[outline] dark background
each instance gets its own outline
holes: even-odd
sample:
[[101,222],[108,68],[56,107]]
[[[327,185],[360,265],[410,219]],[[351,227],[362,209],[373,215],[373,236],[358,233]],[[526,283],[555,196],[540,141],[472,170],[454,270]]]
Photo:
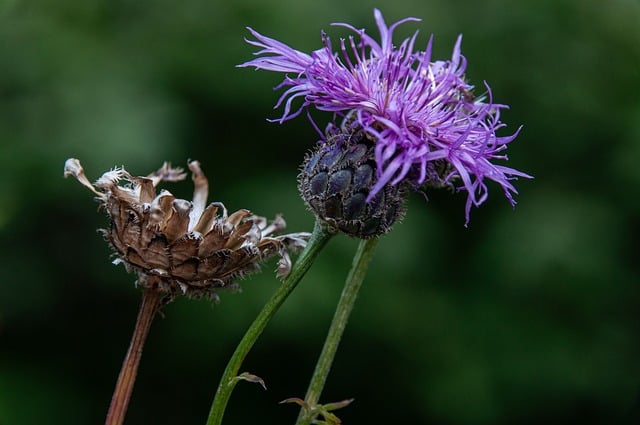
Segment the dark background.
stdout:
[[[376,33],[371,9],[380,7],[389,23],[411,15],[424,19],[398,29],[398,38],[419,29],[423,47],[430,32],[435,34],[434,57],[448,59],[458,33],[464,33],[463,52],[469,60],[468,77],[480,88],[486,78],[498,102],[512,105],[502,116],[509,126],[502,135],[524,124],[522,133],[509,149],[510,165],[537,177],[517,182],[519,206],[513,212],[495,184],[485,205],[472,211],[470,228],[464,228],[464,194],[431,193],[429,201],[413,195],[406,219],[381,241],[321,400],[328,402],[354,397],[354,404],[338,413],[346,424],[629,424],[640,420],[640,299],[638,254],[640,194],[640,4],[634,0],[419,1],[405,0],[362,2],[300,0],[250,1],[0,0],[0,424],[94,424],[103,421],[141,297],[122,267],[110,265],[108,248],[94,229],[107,224],[88,191],[73,180],[61,178],[65,158],[79,157],[92,181],[114,165],[123,165],[134,174],[148,174],[166,160],[185,165],[188,158],[199,159],[212,184],[211,200],[223,201],[230,209],[247,208],[269,217],[283,212],[291,231],[311,230],[313,221],[296,192],[297,165],[318,137],[304,117],[281,125],[265,122],[281,114],[271,108],[279,95],[271,90],[281,76],[234,67],[252,57],[253,48],[243,42],[248,25],[306,52],[319,47],[321,28],[337,39],[348,32],[328,27],[330,22],[348,22]],[[242,294],[224,293],[220,304],[180,299],[165,308],[152,327],[128,415],[128,424],[204,424],[221,372],[241,335],[277,286],[271,262],[261,274],[244,281]],[[341,235],[332,241],[261,338],[242,368],[266,379],[268,392],[249,382],[238,385],[227,412],[226,424],[293,424],[297,411],[294,406],[276,404],[287,397],[303,396],[357,242]],[[189,181],[170,188],[177,196],[190,197]]]

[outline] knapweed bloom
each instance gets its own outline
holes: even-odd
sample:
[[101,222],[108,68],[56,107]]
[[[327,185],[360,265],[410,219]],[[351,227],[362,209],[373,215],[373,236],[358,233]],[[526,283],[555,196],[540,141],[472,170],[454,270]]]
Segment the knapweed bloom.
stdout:
[[[359,129],[363,130],[373,143],[376,167],[375,182],[366,196],[369,203],[385,186],[407,184],[417,190],[446,186],[468,192],[465,213],[467,224],[471,207],[481,205],[487,198],[487,178],[501,185],[509,202],[516,205],[512,195],[517,192],[511,181],[519,177],[531,177],[524,173],[492,161],[508,159],[503,152],[520,131],[507,136],[497,136],[496,131],[505,126],[500,120],[500,113],[507,105],[494,103],[489,86],[485,84],[486,94],[477,97],[473,93],[474,87],[465,79],[466,59],[461,53],[461,36],[456,41],[450,60],[432,60],[432,36],[423,51],[416,49],[418,31],[398,45],[392,44],[393,32],[401,24],[419,19],[409,17],[387,27],[380,11],[376,9],[373,14],[381,37],[379,42],[361,30],[345,23],[333,24],[351,29],[356,35],[341,40],[335,50],[328,36],[322,32],[322,47],[309,54],[294,49],[283,43],[248,28],[255,39],[246,41],[260,48],[256,58],[239,66],[286,73],[285,78],[277,88],[286,88],[276,105],[283,108],[283,115],[276,121],[283,122],[295,117],[310,107],[345,117],[345,124],[340,127],[347,138]],[[328,131],[321,142],[330,145],[332,137]],[[302,101],[298,108],[293,104],[298,100]]]
[[166,163],[157,171],[145,177],[134,177],[122,168],[116,168],[103,174],[93,185],[89,182],[79,161],[72,158],[65,162],[64,176],[71,175],[94,193],[110,219],[110,228],[100,230],[116,255],[115,264],[123,263],[128,271],[136,271],[137,285],[164,293],[168,301],[180,293],[190,297],[206,297],[217,300],[216,289],[233,288],[237,279],[257,270],[265,259],[279,255],[278,274],[282,278],[290,272],[291,263],[287,249],[299,249],[305,246],[309,233],[300,233],[275,236],[285,229],[285,221],[279,215],[271,223],[243,208],[229,215],[223,203],[214,202],[207,205],[208,181],[196,160],[188,163],[195,187],[192,201],[177,198],[166,190],[156,191],[159,182],[176,182],[184,179],[186,175],[181,168],[175,168]]

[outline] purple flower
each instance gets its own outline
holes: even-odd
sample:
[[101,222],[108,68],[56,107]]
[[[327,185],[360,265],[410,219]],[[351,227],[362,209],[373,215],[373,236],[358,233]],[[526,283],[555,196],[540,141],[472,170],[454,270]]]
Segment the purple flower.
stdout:
[[[277,88],[286,88],[276,105],[284,109],[280,122],[296,117],[309,106],[343,115],[350,114],[355,116],[356,123],[376,140],[375,155],[377,166],[377,181],[369,196],[369,200],[387,184],[395,185],[407,180],[415,187],[431,183],[450,185],[455,182],[462,182],[458,190],[466,190],[468,194],[465,211],[468,224],[471,205],[479,206],[487,199],[488,193],[485,178],[500,183],[510,204],[516,205],[512,195],[518,193],[510,181],[520,177],[532,177],[514,169],[492,163],[495,159],[508,159],[504,153],[508,143],[515,139],[520,129],[508,136],[497,136],[496,131],[505,125],[500,120],[500,112],[506,105],[494,104],[489,86],[485,83],[486,95],[478,97],[472,95],[473,86],[465,80],[466,59],[461,53],[461,36],[457,39],[450,61],[431,61],[432,36],[423,52],[414,48],[418,32],[395,47],[392,42],[393,31],[402,23],[420,20],[415,18],[406,18],[390,26],[386,25],[380,11],[375,8],[374,15],[380,34],[380,43],[367,35],[364,30],[342,23],[333,25],[345,27],[355,32],[358,38],[341,39],[339,48],[335,52],[328,36],[322,32],[322,49],[306,54],[248,28],[255,39],[246,42],[262,49],[254,54],[259,57],[238,66],[282,72],[287,75]],[[436,182],[432,181],[434,164],[444,162],[447,173]],[[303,102],[295,109],[293,103],[298,97]]]

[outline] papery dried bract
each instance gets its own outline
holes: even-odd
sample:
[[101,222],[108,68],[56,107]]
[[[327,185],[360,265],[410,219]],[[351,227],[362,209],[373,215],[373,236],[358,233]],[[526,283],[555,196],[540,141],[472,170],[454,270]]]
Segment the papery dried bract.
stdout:
[[208,182],[197,161],[188,163],[195,186],[193,201],[178,199],[165,189],[156,194],[158,184],[163,181],[174,182],[182,180],[187,176],[181,168],[175,168],[166,162],[160,169],[146,177],[134,177],[125,170],[116,168],[103,174],[93,185],[89,182],[79,161],[72,158],[65,162],[65,176],[71,175],[94,193],[110,218],[111,227],[99,230],[115,251],[116,259],[114,263],[123,263],[128,270],[137,272],[137,285],[147,288],[153,288],[165,293],[170,299],[181,293],[189,297],[207,297],[217,300],[216,289],[236,287],[235,280],[257,270],[262,261],[276,255],[280,256],[277,272],[279,277],[286,277],[292,268],[288,250],[296,250],[305,246],[309,233],[299,233],[275,236],[286,228],[284,220],[280,215],[270,223],[264,218],[242,209],[230,214],[222,203],[216,202],[207,205]]

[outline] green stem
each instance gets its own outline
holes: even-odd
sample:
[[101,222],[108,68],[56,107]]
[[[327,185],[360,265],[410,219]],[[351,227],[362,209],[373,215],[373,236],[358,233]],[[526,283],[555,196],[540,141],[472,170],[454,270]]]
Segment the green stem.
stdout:
[[378,242],[378,237],[361,241],[353,260],[352,267],[348,275],[322,350],[308,388],[305,398],[307,409],[302,408],[295,425],[309,425],[318,411],[314,408],[318,402],[323,389],[338,347],[349,317],[355,303],[357,296]]
[[316,222],[314,229],[305,249],[300,255],[290,274],[269,300],[246,332],[228,363],[220,382],[207,420],[206,425],[220,425],[229,399],[238,379],[238,372],[246,356],[270,320],[276,313],[286,299],[295,288],[309,268],[316,257],[330,239],[333,234],[328,232],[321,223]]

